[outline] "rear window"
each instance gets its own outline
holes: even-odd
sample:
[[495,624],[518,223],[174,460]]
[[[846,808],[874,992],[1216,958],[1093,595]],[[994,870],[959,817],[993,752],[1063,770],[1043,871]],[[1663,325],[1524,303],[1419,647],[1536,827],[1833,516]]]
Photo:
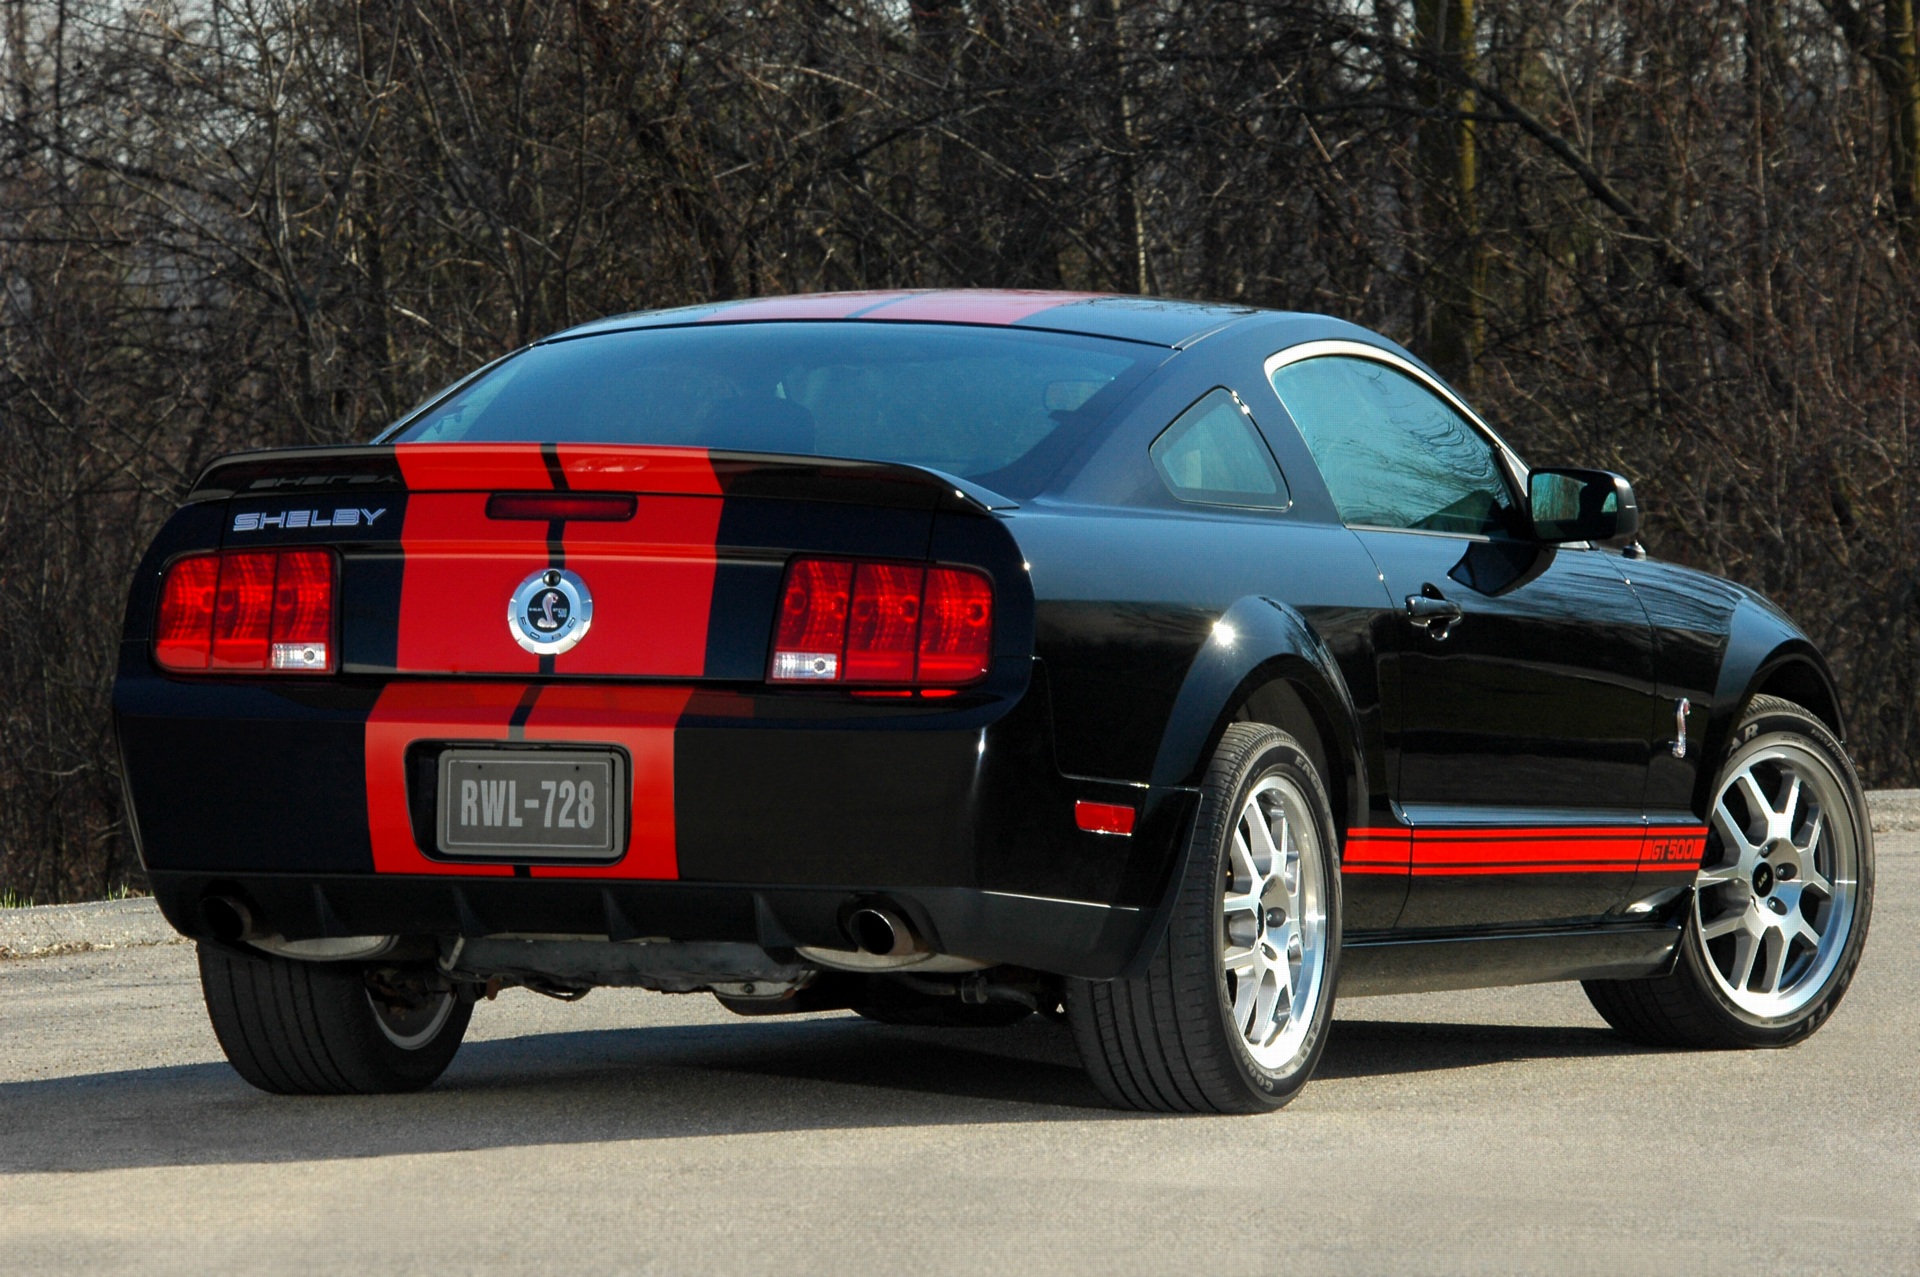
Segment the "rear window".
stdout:
[[559,341],[516,354],[407,425],[393,442],[580,442],[672,445],[910,463],[950,473],[1017,498],[1031,496],[1167,351],[1140,344],[1041,332],[941,325],[795,322],[632,330]]

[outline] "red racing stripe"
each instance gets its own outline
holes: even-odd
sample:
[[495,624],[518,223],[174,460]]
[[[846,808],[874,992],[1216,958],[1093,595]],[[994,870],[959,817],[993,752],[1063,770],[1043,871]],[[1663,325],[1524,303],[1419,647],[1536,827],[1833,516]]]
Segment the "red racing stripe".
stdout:
[[586,581],[594,599],[593,625],[578,646],[554,658],[554,672],[563,675],[636,675],[698,678],[705,669],[708,628],[718,563],[716,548],[723,505],[718,478],[702,449],[559,448],[560,464],[571,487],[643,492],[633,518],[623,522],[568,523],[563,542],[566,566]]
[[676,726],[692,695],[691,688],[556,684],[543,688],[524,727],[524,740],[624,746],[632,764],[628,851],[618,863],[600,866],[532,865],[533,877],[672,879],[678,878],[675,803],[674,740]]
[[1348,831],[1341,872],[1348,874],[1405,875],[1408,871],[1411,858],[1411,835],[1409,830],[1392,828],[1359,828]]
[[1704,855],[1706,828],[1698,825],[1645,827],[1633,825],[1585,827],[1431,828],[1360,828],[1349,831],[1343,872],[1379,874],[1410,873],[1416,877],[1586,873],[1693,872]]
[[701,322],[742,322],[784,320],[828,320],[849,318],[856,313],[917,295],[911,292],[894,290],[821,294],[807,294],[759,299],[726,306],[703,318]]
[[506,875],[513,872],[508,864],[449,864],[426,858],[414,838],[409,813],[405,755],[408,746],[418,740],[499,741],[510,739],[510,719],[527,691],[526,685],[503,683],[394,683],[385,686],[366,723],[365,758],[368,817],[375,873]]
[[[487,492],[411,493],[401,534],[404,559],[395,664],[401,672],[531,674],[539,672],[540,658],[514,642],[507,621],[509,599],[524,579],[549,565],[548,525],[542,522],[495,520],[486,516]],[[540,484],[515,486],[548,488],[543,469]]]
[[1640,864],[1642,870],[1654,873],[1678,872],[1690,874],[1697,871],[1704,856],[1708,831],[1704,825],[1654,826],[1648,828]]
[[[405,753],[414,742],[531,741],[623,747],[632,763],[628,848],[621,861],[605,866],[531,866],[532,876],[670,879],[678,877],[674,793],[674,731],[692,693],[688,688],[552,685],[536,688],[514,683],[395,683],[384,689],[366,726],[366,780],[369,824],[375,872],[504,876],[514,872],[511,863],[445,862],[425,855],[414,837],[408,802]],[[526,714],[523,728],[512,725],[517,711]]]
[[1446,830],[1415,830],[1412,871],[1415,876],[1613,872],[1633,873],[1638,867],[1644,831],[1638,825],[1624,828],[1541,828]]
[[873,317],[893,321],[924,321],[1008,326],[1055,308],[1095,299],[1102,294],[1041,291],[977,291],[956,290],[927,293],[886,305]]
[[538,444],[415,444],[394,449],[411,494],[401,535],[404,558],[395,663],[401,672],[534,674],[540,660],[514,643],[506,623],[507,602],[520,582],[549,563],[545,523],[494,520],[486,517],[486,495],[495,490],[546,491],[554,487]]
[[706,449],[669,447],[605,446],[562,444],[556,446],[562,469],[570,489],[697,496],[720,496],[722,489]]
[[409,491],[443,491],[545,490],[553,487],[538,444],[504,443],[467,444],[459,443],[419,443],[395,445],[394,451]]

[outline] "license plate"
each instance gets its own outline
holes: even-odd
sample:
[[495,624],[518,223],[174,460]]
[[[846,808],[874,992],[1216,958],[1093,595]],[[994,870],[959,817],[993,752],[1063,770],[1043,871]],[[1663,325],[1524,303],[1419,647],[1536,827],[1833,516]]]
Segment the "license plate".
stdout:
[[519,860],[547,859],[612,861],[624,854],[627,788],[623,756],[611,751],[581,750],[506,751],[449,749],[439,760],[438,848],[443,854],[464,858]]

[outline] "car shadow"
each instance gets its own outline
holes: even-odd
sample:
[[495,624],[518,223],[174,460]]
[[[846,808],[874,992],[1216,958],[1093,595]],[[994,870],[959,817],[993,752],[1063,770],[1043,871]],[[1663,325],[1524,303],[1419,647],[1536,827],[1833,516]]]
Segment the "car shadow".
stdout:
[[[322,1160],[507,1147],[815,1130],[1070,1120],[1147,1120],[1107,1108],[1084,1074],[1066,1028],[1037,1018],[1003,1031],[882,1027],[845,1015],[785,1020],[538,1034],[469,1042],[437,1086],[414,1095],[321,1098],[268,1096],[253,1090],[222,1062],[116,1071],[0,1085],[0,1173]],[[1528,1060],[1601,1056],[1638,1051],[1601,1029],[1338,1021],[1318,1075],[1322,1081],[1441,1071]]]

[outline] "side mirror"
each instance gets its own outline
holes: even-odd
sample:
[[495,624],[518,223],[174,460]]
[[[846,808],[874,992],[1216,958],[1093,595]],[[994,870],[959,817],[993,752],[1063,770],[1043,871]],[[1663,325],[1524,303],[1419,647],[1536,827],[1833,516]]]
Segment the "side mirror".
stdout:
[[1634,535],[1638,529],[1638,508],[1628,479],[1607,471],[1566,468],[1542,468],[1531,471],[1528,482],[1530,516],[1537,539],[1547,542],[1607,541]]

